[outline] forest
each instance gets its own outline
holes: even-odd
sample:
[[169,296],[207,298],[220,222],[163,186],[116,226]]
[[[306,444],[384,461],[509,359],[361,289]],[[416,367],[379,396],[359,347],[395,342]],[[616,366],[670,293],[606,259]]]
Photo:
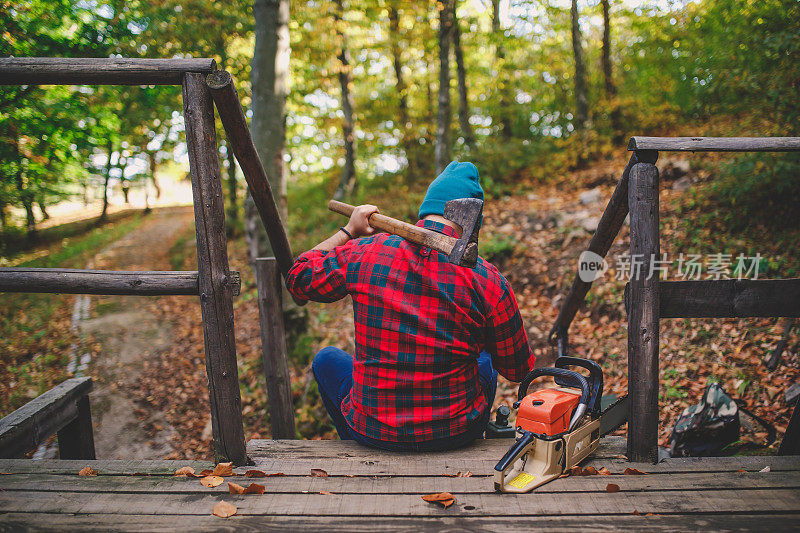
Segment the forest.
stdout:
[[[384,213],[413,222],[427,183],[453,159],[476,164],[488,199],[481,254],[497,263],[516,289],[533,348],[545,363],[551,351],[545,337],[575,271],[575,258],[587,241],[627,158],[626,145],[630,136],[800,136],[800,3],[793,0],[439,0],[430,3],[393,0],[159,0],[0,0],[0,56],[210,58],[233,75],[260,155],[282,207],[295,255],[311,247],[343,223],[325,209],[328,198],[379,205]],[[110,194],[144,194],[147,202],[156,202],[162,179],[189,180],[180,86],[2,86],[0,95],[0,266],[82,266],[104,247],[145,222],[144,214],[112,215]],[[671,252],[760,254],[762,276],[796,278],[800,270],[800,153],[736,155],[699,154],[663,160],[663,248]],[[678,412],[697,399],[703,384],[714,376],[783,430],[790,412],[776,397],[798,378],[798,333],[788,334],[787,354],[775,374],[762,369],[760,359],[783,335],[773,319],[675,322],[664,339],[662,445]],[[69,328],[72,300],[10,299],[2,295],[0,414],[6,414],[69,374],[67,352],[79,341],[92,354],[107,349],[99,335],[80,336]],[[243,177],[217,123],[232,266],[243,272],[243,294],[236,308],[240,357],[240,377],[247,435],[268,435],[269,427],[257,345],[257,311],[250,260],[270,252]],[[203,346],[198,316],[179,318],[172,344],[144,368],[135,396],[139,410],[162,410],[178,433],[164,456],[205,455],[209,438],[202,407],[207,398],[197,352]],[[316,439],[334,434],[309,375],[310,357],[325,344],[353,345],[348,308],[316,305],[286,311],[298,436]],[[602,361],[615,390],[625,389],[622,285],[609,282],[590,294],[572,335],[580,354]],[[46,224],[52,210],[67,200],[98,209],[90,224],[59,233]],[[176,269],[192,269],[191,233],[172,236],[157,259]],[[161,299],[159,317],[180,315],[181,304],[173,297]],[[92,317],[115,306],[102,298],[89,306]],[[176,393],[164,376],[185,382]],[[175,362],[178,352],[189,358],[180,370]],[[578,200],[591,191],[603,200]],[[507,385],[498,402],[514,393]]]

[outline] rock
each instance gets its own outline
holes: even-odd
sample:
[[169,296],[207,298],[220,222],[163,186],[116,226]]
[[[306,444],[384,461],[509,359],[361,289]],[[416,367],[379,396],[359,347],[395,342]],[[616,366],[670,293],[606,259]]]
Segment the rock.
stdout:
[[594,233],[597,229],[598,225],[599,225],[600,217],[589,217],[581,220],[581,227],[586,231],[590,233]]
[[579,200],[581,204],[587,205],[599,201],[602,197],[602,192],[597,188],[596,188],[583,192],[579,194]]
[[691,186],[691,182],[688,177],[684,176],[679,179],[672,184],[672,189],[676,191],[684,191],[688,190]]

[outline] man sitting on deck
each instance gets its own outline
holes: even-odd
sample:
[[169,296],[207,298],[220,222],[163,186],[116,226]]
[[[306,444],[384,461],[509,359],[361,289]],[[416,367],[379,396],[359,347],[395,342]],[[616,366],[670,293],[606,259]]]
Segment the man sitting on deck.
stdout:
[[[497,384],[497,370],[510,381],[520,381],[535,363],[514,295],[507,281],[492,264],[479,257],[475,269],[450,264],[446,256],[393,235],[376,233],[367,220],[379,209],[371,205],[358,206],[345,227],[297,259],[287,277],[287,287],[296,297],[330,303],[351,294],[353,300],[356,336],[354,357],[335,347],[326,347],[315,356],[312,368],[323,400],[341,439],[351,439],[368,446],[395,451],[437,451],[463,447],[482,435],[489,419]],[[452,162],[430,185],[419,211],[419,226],[458,238],[462,229],[442,216],[446,201],[461,198],[484,198],[476,167],[470,163]]]

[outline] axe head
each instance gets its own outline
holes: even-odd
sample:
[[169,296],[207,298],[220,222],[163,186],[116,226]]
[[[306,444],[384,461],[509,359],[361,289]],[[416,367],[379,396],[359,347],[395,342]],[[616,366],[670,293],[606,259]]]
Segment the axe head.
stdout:
[[478,245],[479,223],[484,203],[482,199],[470,198],[449,200],[445,205],[443,217],[459,225],[462,229],[462,233],[449,256],[449,263],[474,268],[477,262],[478,254]]

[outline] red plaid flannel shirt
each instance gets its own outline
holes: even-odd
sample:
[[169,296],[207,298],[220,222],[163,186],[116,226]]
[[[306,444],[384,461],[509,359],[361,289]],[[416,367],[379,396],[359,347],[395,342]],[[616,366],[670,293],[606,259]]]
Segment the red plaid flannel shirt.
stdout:
[[[507,281],[494,266],[480,258],[474,270],[450,264],[444,255],[387,233],[351,241],[328,252],[313,250],[300,255],[288,274],[287,287],[295,296],[321,302],[331,302],[352,295],[356,332],[352,391],[340,406],[345,419],[354,430],[371,438],[394,442],[420,442],[463,434],[489,409],[478,381],[477,355],[483,350],[491,354],[494,368],[511,381],[520,381],[533,367],[535,357],[531,351],[515,297]],[[443,224],[427,220],[416,224],[452,236],[458,236],[453,229]]]

